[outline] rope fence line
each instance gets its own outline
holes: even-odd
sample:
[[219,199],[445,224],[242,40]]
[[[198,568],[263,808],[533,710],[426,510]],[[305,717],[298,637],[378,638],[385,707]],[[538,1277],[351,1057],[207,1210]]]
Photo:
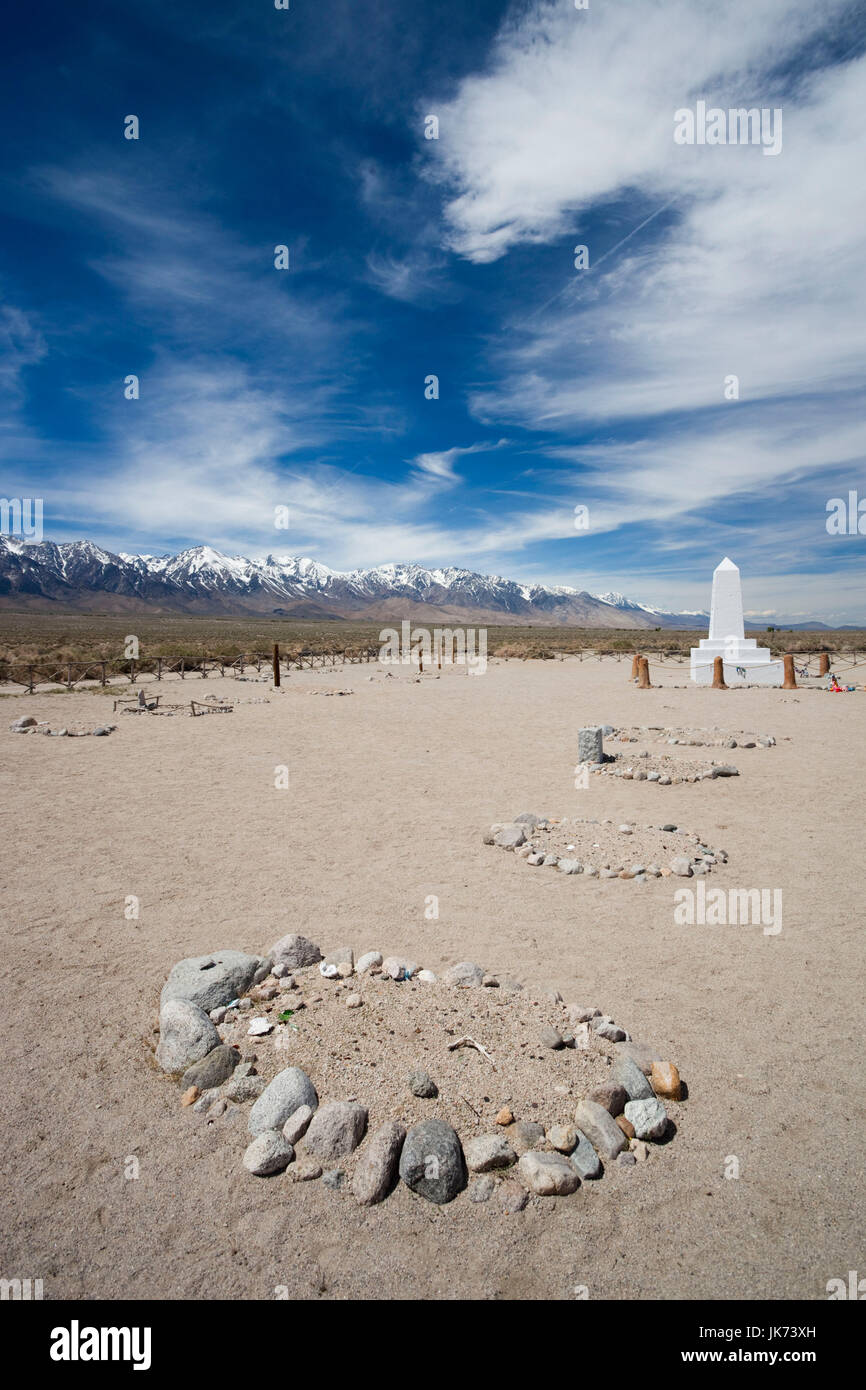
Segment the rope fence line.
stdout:
[[[0,684],[20,685],[29,694],[35,693],[37,685],[59,685],[71,690],[91,680],[104,688],[115,680],[127,680],[132,685],[146,678],[158,682],[166,678],[196,676],[206,680],[211,673],[243,679],[246,669],[284,671],[324,668],[378,661],[381,649],[378,645],[332,652],[301,652],[294,656],[279,654],[279,667],[273,667],[273,654],[260,652],[241,653],[233,659],[223,656],[204,655],[200,657],[171,659],[166,657],[140,658],[116,661],[101,658],[65,663],[17,663],[0,660]],[[827,656],[835,673],[840,674],[866,666],[866,654],[856,650],[849,653],[793,652],[786,655],[805,658],[805,667],[797,668],[798,677],[823,679],[825,673],[810,671],[809,663]],[[658,657],[651,658],[653,669],[679,671],[691,665],[689,655],[658,651]],[[618,662],[637,653],[618,651],[600,651],[590,648],[563,654],[580,659],[614,659]],[[709,669],[713,662],[701,662],[697,666]],[[846,664],[831,664],[834,655]]]
[[[273,659],[270,653],[251,652],[241,654],[232,660],[225,657],[204,656],[193,658],[139,658],[120,661],[101,659],[62,663],[58,666],[51,663],[19,663],[0,661],[0,684],[20,685],[31,695],[38,685],[61,685],[70,690],[90,680],[104,688],[116,679],[127,679],[131,685],[148,676],[158,682],[175,675],[182,680],[191,675],[204,679],[218,671],[220,676],[243,677],[246,670],[254,668],[259,675],[263,665],[271,671]],[[380,652],[379,646],[335,652],[303,652],[294,657],[281,655],[278,668],[285,671],[331,667],[376,661]]]
[[[866,665],[866,660],[857,660],[862,654],[858,651],[851,651],[851,659],[845,664],[839,664],[832,661],[833,656],[839,656],[844,661],[844,653],[824,652],[786,653],[765,663],[743,661],[735,662],[724,657],[720,658],[729,665],[735,666],[739,674],[748,682],[749,672],[765,670],[767,665],[786,663],[786,683],[788,679],[787,662],[793,663],[796,656],[806,659],[803,666],[792,666],[795,677],[802,680],[826,681],[830,676],[839,676]],[[675,662],[665,661],[661,652],[658,659],[652,658],[652,670],[679,670],[688,659],[681,655]],[[689,662],[690,669],[697,671],[715,669],[715,661]],[[635,662],[641,662],[648,674],[650,669],[649,661],[635,652]],[[810,668],[810,663],[816,659],[823,668],[816,671]],[[634,669],[631,679],[635,679]]]

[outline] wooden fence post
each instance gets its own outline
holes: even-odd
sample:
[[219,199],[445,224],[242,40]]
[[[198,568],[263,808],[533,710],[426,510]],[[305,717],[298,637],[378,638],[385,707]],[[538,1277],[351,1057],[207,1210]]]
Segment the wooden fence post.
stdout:
[[728,689],[724,677],[724,664],[722,656],[716,656],[713,663],[714,667],[712,688],[719,689]]
[[782,689],[796,689],[797,687],[793,656],[790,654],[784,654],[784,679]]
[[644,657],[640,657],[639,662],[639,671],[638,688],[644,689],[648,688],[652,688],[649,675],[648,660]]
[[640,664],[642,659],[639,653],[635,653],[633,656],[630,680],[633,681],[639,677],[640,671]]
[[279,648],[278,644],[274,644],[273,651],[273,670],[274,684],[275,688],[280,688],[280,671]]

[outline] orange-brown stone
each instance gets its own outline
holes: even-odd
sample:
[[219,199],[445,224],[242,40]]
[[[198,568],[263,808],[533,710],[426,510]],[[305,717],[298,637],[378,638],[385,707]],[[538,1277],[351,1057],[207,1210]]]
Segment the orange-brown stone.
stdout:
[[636,1133],[632,1123],[622,1114],[616,1117],[616,1123],[629,1140],[636,1138]]
[[672,1062],[653,1062],[650,1080],[653,1089],[657,1096],[673,1100],[679,1100],[681,1095],[681,1081],[677,1067]]
[[199,1089],[196,1085],[192,1085],[184,1092],[181,1098],[181,1105],[186,1107],[192,1105],[199,1097],[201,1093]]

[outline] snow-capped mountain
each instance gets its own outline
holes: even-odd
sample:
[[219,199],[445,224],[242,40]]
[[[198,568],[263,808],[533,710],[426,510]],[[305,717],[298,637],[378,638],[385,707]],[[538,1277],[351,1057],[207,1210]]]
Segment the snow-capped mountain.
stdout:
[[576,588],[530,585],[454,567],[430,568],[413,564],[383,564],[370,569],[340,573],[308,557],[272,554],[263,559],[228,556],[209,546],[197,546],[169,556],[113,554],[89,541],[28,543],[0,536],[0,603],[7,607],[77,611],[179,613],[220,616],[241,615],[383,619],[421,618],[512,623],[634,627],[647,626],[650,620],[638,611],[621,611]]
[[[647,626],[695,630],[707,629],[709,620],[709,610],[685,610],[681,612],[674,612],[628,598],[617,591],[592,596],[622,613],[647,617]],[[776,616],[774,626],[789,630],[828,630],[830,625],[817,620],[795,621]],[[746,618],[743,623],[746,630],[767,631],[767,619],[757,621]]]
[[28,543],[0,535],[0,607],[75,612],[182,614],[206,616],[268,616],[322,619],[414,620],[632,628],[704,628],[706,612],[675,614],[631,600],[616,591],[599,595],[564,586],[531,585],[455,567],[429,568],[414,564],[384,564],[365,570],[338,572],[308,557],[268,555],[264,560],[225,555],[211,546],[197,546],[173,555],[114,554],[89,541]]
[[654,625],[659,626],[698,628],[706,625],[709,618],[709,610],[688,610],[678,613],[662,609],[656,606],[631,599],[616,591],[593,596],[623,612],[646,615],[655,620]]

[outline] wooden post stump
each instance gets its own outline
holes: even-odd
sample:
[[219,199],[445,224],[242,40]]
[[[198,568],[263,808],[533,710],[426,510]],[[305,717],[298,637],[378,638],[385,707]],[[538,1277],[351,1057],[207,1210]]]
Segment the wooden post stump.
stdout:
[[712,688],[719,689],[728,689],[724,677],[724,663],[722,655],[714,657],[714,670],[713,675]]
[[818,672],[819,676],[824,676],[830,673],[830,662],[829,653],[824,652],[820,654],[819,663],[819,668]]
[[642,659],[639,653],[635,653],[633,656],[630,680],[634,681],[639,677],[640,671],[640,664]]
[[644,657],[639,657],[639,671],[638,688],[644,689],[651,688],[651,683],[649,675],[648,660]]
[[796,689],[797,685],[794,668],[794,662],[792,654],[784,654],[784,679],[782,689]]
[[273,651],[273,670],[274,684],[275,688],[280,688],[280,667],[279,648],[278,644],[274,644]]

